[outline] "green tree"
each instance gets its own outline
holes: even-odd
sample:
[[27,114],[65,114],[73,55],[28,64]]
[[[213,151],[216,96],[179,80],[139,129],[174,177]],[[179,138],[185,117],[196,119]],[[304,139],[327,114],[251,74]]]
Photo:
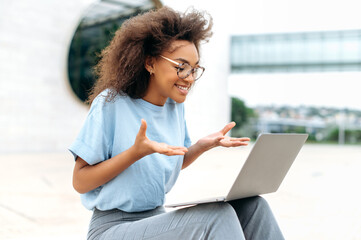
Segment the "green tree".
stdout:
[[237,136],[241,129],[243,127],[249,122],[250,118],[252,118],[256,117],[256,115],[253,109],[247,107],[244,101],[238,98],[232,96],[231,101],[231,120],[235,122],[237,124],[236,125],[233,130],[232,133],[233,136]]

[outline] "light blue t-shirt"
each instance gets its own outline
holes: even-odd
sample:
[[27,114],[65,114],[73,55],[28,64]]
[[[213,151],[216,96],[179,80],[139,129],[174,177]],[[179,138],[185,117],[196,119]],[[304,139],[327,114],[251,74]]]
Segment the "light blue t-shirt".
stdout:
[[[117,95],[113,101],[107,103],[102,95],[108,93],[104,90],[93,102],[84,124],[78,136],[69,149],[74,154],[75,158],[78,156],[85,160],[88,164],[93,165],[106,160],[128,149],[133,145],[141,124],[141,118],[145,119],[147,123],[147,129],[146,134],[149,139],[175,146],[182,146],[189,147],[191,143],[187,131],[186,123],[184,117],[184,105],[168,99],[164,106],[157,106],[143,100]],[[183,156],[170,156],[154,153],[137,161],[109,182],[91,191],[81,195],[82,204],[88,209],[108,210],[117,208],[127,212],[138,212],[153,209],[164,204],[165,195],[173,186],[179,174],[183,161]]]

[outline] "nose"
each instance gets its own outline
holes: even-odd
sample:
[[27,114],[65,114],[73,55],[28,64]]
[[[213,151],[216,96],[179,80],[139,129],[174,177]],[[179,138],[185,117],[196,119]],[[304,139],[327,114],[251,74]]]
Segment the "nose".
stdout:
[[182,80],[184,80],[188,82],[193,83],[195,81],[195,77],[193,76],[193,72],[191,72],[187,77]]

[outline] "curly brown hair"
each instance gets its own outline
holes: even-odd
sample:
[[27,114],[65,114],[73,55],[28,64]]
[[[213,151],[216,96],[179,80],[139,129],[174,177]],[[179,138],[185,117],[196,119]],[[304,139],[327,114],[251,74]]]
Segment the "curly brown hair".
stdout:
[[[98,78],[94,86],[91,91],[87,102],[91,104],[97,95],[99,95],[104,89],[109,89],[109,93],[105,100],[110,101],[118,94],[123,95],[127,95],[132,98],[141,98],[145,95],[149,82],[150,73],[145,69],[145,62],[147,57],[157,57],[163,52],[168,49],[173,41],[178,40],[186,40],[192,42],[196,47],[198,52],[201,41],[207,42],[212,35],[211,29],[213,24],[211,16],[207,13],[198,11],[194,9],[190,9],[183,13],[178,12],[168,7],[162,7],[162,8],[141,14],[127,20],[122,25],[116,32],[114,37],[108,46],[101,52],[100,59],[94,70]],[[208,19],[204,16],[207,15]]]

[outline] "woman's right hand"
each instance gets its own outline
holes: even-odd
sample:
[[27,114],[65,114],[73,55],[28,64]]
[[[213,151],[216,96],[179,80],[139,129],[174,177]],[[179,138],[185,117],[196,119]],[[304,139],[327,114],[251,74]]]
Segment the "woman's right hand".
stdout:
[[140,128],[135,140],[134,146],[137,151],[140,155],[140,158],[153,153],[158,153],[163,154],[168,156],[177,155],[185,155],[185,153],[189,150],[185,147],[172,146],[165,143],[161,143],[154,141],[150,140],[146,135],[147,125],[146,121],[142,118]]
[[176,155],[184,155],[189,150],[184,147],[175,147],[164,143],[160,143],[147,139],[146,132],[147,126],[146,121],[142,119],[141,126],[137,135],[133,146],[117,155],[107,160],[94,165],[89,165],[86,161],[79,157],[78,156],[75,165],[73,175],[73,187],[80,193],[86,193],[106,183],[118,175],[142,157],[154,153],[164,154],[169,156]]

